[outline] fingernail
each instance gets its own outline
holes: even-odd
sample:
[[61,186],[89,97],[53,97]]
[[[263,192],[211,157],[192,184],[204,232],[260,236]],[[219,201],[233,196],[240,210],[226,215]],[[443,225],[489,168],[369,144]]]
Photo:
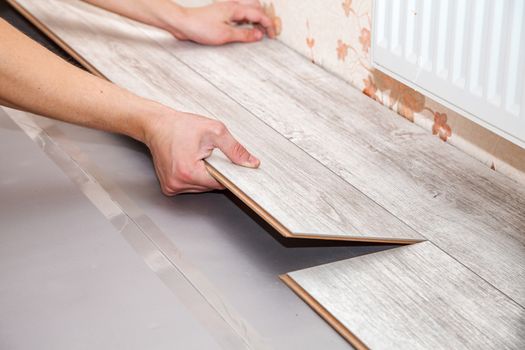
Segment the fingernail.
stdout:
[[250,155],[247,161],[243,163],[243,166],[247,167],[256,168],[260,165],[260,160],[255,157],[251,155]]

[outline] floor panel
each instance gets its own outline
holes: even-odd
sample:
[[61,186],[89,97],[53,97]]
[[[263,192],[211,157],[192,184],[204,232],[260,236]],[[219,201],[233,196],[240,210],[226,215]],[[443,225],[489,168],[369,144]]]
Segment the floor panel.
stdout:
[[[188,44],[175,44],[163,34],[149,30],[150,36],[163,44],[170,53],[178,58],[329,169],[339,175],[423,236],[443,249],[521,304],[525,306],[525,188],[520,184],[486,166],[367,97],[359,91],[300,56],[292,53],[280,43],[271,41],[250,47],[240,45],[215,48],[201,47],[197,49]],[[236,75],[219,67],[235,67]]]
[[[430,241],[416,244],[290,273],[285,278],[285,282],[316,309],[329,322],[339,322],[340,332],[357,347],[365,346],[374,349],[521,349],[525,346],[525,310],[434,245]],[[352,340],[355,334],[359,342]]]

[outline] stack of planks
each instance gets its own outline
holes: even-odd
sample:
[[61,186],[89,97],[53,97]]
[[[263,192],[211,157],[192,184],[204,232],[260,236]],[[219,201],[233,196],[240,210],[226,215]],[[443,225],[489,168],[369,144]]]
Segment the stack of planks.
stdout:
[[408,243],[415,243],[388,251],[290,273],[281,278],[357,348],[525,348],[525,189],[517,183],[493,171],[403,119],[278,42],[269,40],[249,45],[232,45],[212,48],[176,41],[168,34],[103,11],[75,0],[11,0],[12,4],[93,72],[140,95],[156,100],[176,109],[204,115],[223,121],[237,138],[262,160],[261,169],[255,170],[234,166],[218,151],[208,159],[209,171],[285,237]]

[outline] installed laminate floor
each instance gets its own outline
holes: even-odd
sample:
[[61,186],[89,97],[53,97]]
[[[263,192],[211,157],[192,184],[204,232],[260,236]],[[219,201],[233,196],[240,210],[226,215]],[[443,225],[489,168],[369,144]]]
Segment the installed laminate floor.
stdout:
[[[401,253],[407,267],[420,256],[438,261],[434,264],[422,264],[416,273],[388,270],[381,271],[387,276],[397,276],[423,300],[440,300],[446,290],[435,291],[431,281],[445,265],[448,269],[442,282],[459,296],[467,296],[483,300],[483,310],[465,311],[460,299],[448,298],[441,308],[466,318],[458,324],[484,330],[488,323],[493,323],[495,344],[517,345],[524,340],[514,332],[521,327],[525,294],[525,190],[513,181],[489,169],[386,109],[279,43],[271,40],[252,45],[235,45],[213,48],[178,42],[166,34],[107,13],[76,1],[47,1],[20,0],[21,4],[95,69],[111,80],[135,92],[176,108],[217,118],[225,122],[237,137],[262,159],[263,166],[257,171],[233,166],[218,153],[209,159],[212,170],[228,187],[285,236],[316,237],[409,242],[426,238],[433,242],[414,245],[415,254]],[[350,305],[371,290],[347,288],[346,281],[357,264],[350,260],[307,272],[291,274],[292,278],[328,310],[330,314],[342,322],[342,334],[347,328],[368,345],[370,327],[389,330],[391,338],[403,339],[408,334],[391,321],[396,320],[395,308],[351,314],[357,318],[345,318],[333,304]],[[413,328],[414,346],[443,341],[423,328]],[[400,305],[406,305],[405,295],[392,278],[385,280],[385,286]],[[462,340],[463,335],[449,327],[441,327],[455,344],[467,347],[475,343]],[[317,292],[334,286],[345,286],[346,293],[325,300]],[[321,278],[312,285],[309,272],[322,274],[333,269],[339,277],[331,280]],[[369,257],[383,267],[396,261],[397,255],[376,255]],[[427,308],[430,323],[441,321],[440,309]],[[407,307],[406,318],[417,319],[420,309]],[[502,317],[494,308],[501,307],[509,314],[509,319]],[[366,301],[375,307],[378,300],[371,298]],[[384,292],[376,285],[378,296]]]
[[525,345],[525,316],[523,308],[508,298],[503,298],[499,292],[430,242],[429,241],[290,273],[284,278],[286,283],[304,298],[314,298],[308,301],[316,306],[318,313],[327,312],[350,330],[349,341],[354,333],[359,339],[357,347],[365,346],[374,349],[522,349]]
[[[299,56],[291,53],[279,43],[270,41],[263,45],[222,47],[215,49],[187,44],[176,45],[162,33],[150,31],[150,36],[165,46],[167,50],[309,154],[418,232],[525,306],[525,188],[511,179],[490,169],[476,160],[438,139],[416,125],[408,122],[333,76]],[[235,75],[219,67],[235,67]]]

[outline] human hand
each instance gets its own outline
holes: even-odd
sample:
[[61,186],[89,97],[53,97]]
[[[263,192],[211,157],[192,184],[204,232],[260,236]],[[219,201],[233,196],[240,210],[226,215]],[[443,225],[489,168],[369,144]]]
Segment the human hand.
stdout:
[[147,131],[144,141],[151,151],[155,168],[161,187],[162,192],[166,195],[171,196],[181,193],[196,192],[203,192],[216,189],[225,189],[222,185],[213,178],[206,170],[204,160],[211,155],[214,148],[218,148],[234,163],[246,167],[257,168],[261,162],[252,155],[237,141],[233,137],[224,124],[218,121],[192,114],[172,111],[155,121]]
[[[262,39],[265,34],[272,38],[276,35],[273,22],[265,13],[257,0],[237,0],[231,1],[218,2],[207,6],[195,8],[179,8],[180,13],[177,15],[164,14],[164,28],[174,35],[178,40],[188,40],[207,45],[220,45],[231,42],[254,42]],[[254,27],[239,27],[240,24],[252,24]]]

